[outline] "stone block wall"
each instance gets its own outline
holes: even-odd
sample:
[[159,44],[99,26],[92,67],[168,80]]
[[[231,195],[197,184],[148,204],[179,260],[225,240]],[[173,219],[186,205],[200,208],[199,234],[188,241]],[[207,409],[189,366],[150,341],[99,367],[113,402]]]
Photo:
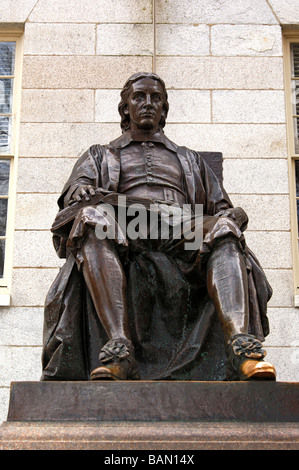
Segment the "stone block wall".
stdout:
[[17,26],[24,27],[24,45],[21,112],[13,263],[13,280],[10,307],[0,307],[0,420],[6,420],[10,381],[39,380],[41,372],[41,354],[44,299],[62,261],[56,257],[49,230],[57,210],[56,200],[76,160],[91,144],[108,142],[120,134],[119,118],[117,110],[120,90],[129,76],[138,71],[156,71],[164,80],[169,91],[170,108],[165,134],[177,143],[198,150],[224,152],[224,184],[234,204],[241,206],[247,211],[250,221],[247,233],[248,246],[257,254],[275,291],[269,305],[271,333],[266,342],[269,359],[276,364],[279,381],[298,381],[299,316],[294,306],[290,228],[288,163],[287,158],[281,25],[299,24],[299,12],[296,0],[201,0],[155,0],[155,9],[151,0],[3,0],[0,5],[0,27]]

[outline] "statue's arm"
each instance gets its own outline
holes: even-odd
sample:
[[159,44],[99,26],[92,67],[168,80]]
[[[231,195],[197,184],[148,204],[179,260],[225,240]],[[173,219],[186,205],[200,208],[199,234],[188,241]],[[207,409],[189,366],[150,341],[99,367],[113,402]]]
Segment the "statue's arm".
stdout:
[[240,207],[232,207],[234,208],[230,208],[223,210],[222,210],[215,214],[215,216],[222,217],[228,217],[232,219],[240,229],[241,231],[245,231],[248,225],[248,217],[244,210]]
[[89,148],[77,161],[64,187],[61,195],[58,201],[59,208],[62,209],[73,203],[83,199],[87,199],[94,194],[95,188],[100,188],[100,180],[101,164],[103,152],[103,148],[99,145],[94,145]]
[[197,152],[197,161],[206,193],[206,203],[207,213],[219,217],[228,217],[232,219],[243,232],[246,229],[248,224],[248,217],[244,210],[240,207],[234,207],[228,195],[217,177],[212,170]]
[[[70,202],[75,196],[76,191],[80,195],[84,196],[84,193],[79,192],[86,186],[98,188],[100,185],[100,177],[103,148],[97,144],[89,148],[76,162],[58,200],[59,211],[55,219],[52,227],[53,237],[53,242],[57,253],[60,258],[66,258],[67,254],[66,248],[66,244],[70,228],[70,224],[65,221],[63,215],[64,211],[71,208]],[[58,225],[59,229],[54,229],[54,227]]]

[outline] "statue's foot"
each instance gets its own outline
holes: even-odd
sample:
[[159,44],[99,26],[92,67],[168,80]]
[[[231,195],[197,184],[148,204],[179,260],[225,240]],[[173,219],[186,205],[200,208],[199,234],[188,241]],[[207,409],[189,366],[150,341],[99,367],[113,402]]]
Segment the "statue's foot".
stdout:
[[228,342],[228,361],[229,365],[228,370],[228,380],[238,380],[242,381],[255,380],[276,380],[276,372],[274,366],[269,362],[264,361],[264,357],[266,356],[266,351],[262,349],[262,343],[253,336],[251,335],[240,334],[235,336]]
[[138,370],[130,364],[128,360],[126,360],[116,363],[112,363],[105,365],[100,366],[96,368],[91,372],[90,377],[91,380],[139,380],[139,375]]
[[114,339],[109,341],[101,350],[99,358],[101,365],[92,371],[90,377],[91,380],[139,380],[139,374],[136,361],[134,355],[134,349],[133,344],[129,340],[121,338],[122,339]]
[[276,380],[276,372],[274,366],[269,362],[261,360],[251,360],[249,359],[242,362],[238,372],[239,380],[243,381],[248,380]]

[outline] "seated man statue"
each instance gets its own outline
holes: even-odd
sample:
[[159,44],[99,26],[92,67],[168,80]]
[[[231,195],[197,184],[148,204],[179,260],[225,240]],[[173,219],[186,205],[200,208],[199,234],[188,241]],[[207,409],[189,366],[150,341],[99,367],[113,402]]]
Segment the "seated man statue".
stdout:
[[[266,309],[272,292],[259,262],[247,246],[243,234],[249,220],[242,208],[234,208],[221,183],[199,152],[178,146],[167,138],[163,132],[169,107],[164,82],[154,73],[138,73],[129,78],[122,91],[119,107],[122,135],[107,145],[92,145],[77,162],[58,202],[60,210],[52,228],[55,247],[59,256],[66,259],[47,296],[45,308],[42,380],[253,380],[260,379],[275,380],[275,368],[263,359],[267,353],[261,347],[269,329]],[[134,219],[131,211],[124,224],[123,207],[116,205],[116,196],[125,202],[125,210],[129,209],[128,201],[144,202],[148,221],[152,206],[157,210],[159,224],[163,219],[163,211],[175,207],[181,214],[188,206],[193,238],[201,231],[201,243],[197,246],[182,232],[174,237],[175,217],[169,218],[169,238],[162,236],[161,227],[153,233],[149,222],[141,237],[129,236],[125,229]],[[196,207],[202,207],[202,216],[196,215]],[[110,232],[114,222],[113,236],[99,236]]]

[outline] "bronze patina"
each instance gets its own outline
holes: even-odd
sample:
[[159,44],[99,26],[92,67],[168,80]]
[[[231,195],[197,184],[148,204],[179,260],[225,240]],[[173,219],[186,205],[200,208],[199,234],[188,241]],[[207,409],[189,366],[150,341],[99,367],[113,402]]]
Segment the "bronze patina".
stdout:
[[[122,91],[119,107],[122,135],[107,145],[93,145],[79,158],[58,200],[59,211],[52,227],[55,248],[59,256],[67,259],[46,296],[42,380],[236,380],[275,379],[275,367],[264,360],[266,353],[261,344],[269,332],[267,304],[273,292],[258,261],[247,245],[243,235],[249,219],[243,209],[233,206],[219,179],[198,151],[179,146],[167,138],[164,131],[169,106],[165,83],[155,74],[138,73],[129,78]],[[185,214],[185,206],[189,210],[188,214],[194,239],[200,230],[202,243],[192,248],[185,248],[190,237],[180,230],[173,214]],[[146,224],[136,238],[125,231],[134,223],[132,203],[143,207]],[[172,215],[167,219],[169,231],[166,238],[162,229],[163,215],[169,210]],[[159,224],[154,231],[150,221],[155,210]],[[202,208],[202,215],[197,217],[197,206]]]

